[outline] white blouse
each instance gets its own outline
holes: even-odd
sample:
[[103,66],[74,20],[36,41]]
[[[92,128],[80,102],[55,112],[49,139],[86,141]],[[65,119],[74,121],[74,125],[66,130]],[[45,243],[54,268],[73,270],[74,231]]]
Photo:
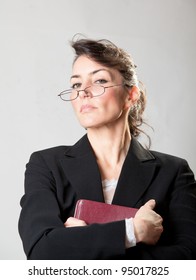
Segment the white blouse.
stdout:
[[[103,192],[105,203],[111,204],[113,199],[116,188],[118,181],[119,180],[114,179],[110,180],[106,179],[102,181]],[[125,219],[126,233],[126,237],[125,244],[126,248],[132,247],[136,245],[136,239],[134,233],[133,219],[131,218],[127,219]]]
[[105,201],[105,203],[110,204],[112,203],[112,201],[114,194],[117,184],[118,180],[115,179],[109,180],[106,179],[102,181],[103,192]]

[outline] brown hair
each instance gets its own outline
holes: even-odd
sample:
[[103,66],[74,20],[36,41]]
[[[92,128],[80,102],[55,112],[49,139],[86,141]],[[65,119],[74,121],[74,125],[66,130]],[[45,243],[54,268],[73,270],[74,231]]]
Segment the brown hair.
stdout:
[[130,132],[132,136],[138,137],[141,132],[144,132],[139,128],[144,122],[143,118],[143,114],[146,104],[146,98],[145,91],[141,87],[142,83],[138,81],[136,71],[136,66],[133,61],[130,55],[122,49],[118,47],[109,40],[103,40],[79,39],[71,42],[71,45],[75,51],[76,55],[74,61],[75,62],[82,54],[101,64],[105,66],[114,68],[118,70],[121,74],[127,87],[130,87],[135,85],[139,88],[140,92],[140,97],[131,109],[129,115],[128,119]]

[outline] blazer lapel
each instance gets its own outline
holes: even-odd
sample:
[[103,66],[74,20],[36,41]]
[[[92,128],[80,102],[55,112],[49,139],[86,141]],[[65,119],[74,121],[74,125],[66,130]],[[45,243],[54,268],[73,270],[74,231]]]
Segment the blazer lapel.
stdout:
[[75,190],[77,194],[78,198],[83,198],[91,200],[99,201],[103,202],[104,200],[101,181],[101,177],[94,153],[88,140],[87,135],[85,135],[73,146],[69,148],[66,152],[64,157],[61,162],[66,177]]
[[131,144],[126,158],[123,166],[114,197],[112,203],[115,204],[122,204],[126,206],[133,207],[137,207],[142,205],[137,205],[137,203],[144,193],[149,186],[153,177],[157,166],[156,161],[154,157],[148,150],[144,149],[136,139],[132,138]]
[[[154,176],[155,171],[157,167],[156,161],[153,155],[148,150],[144,149],[136,139],[132,138],[130,147],[121,172],[113,199],[112,204],[122,205],[132,207],[138,207],[137,203],[141,198],[144,193],[149,186]],[[73,146],[70,147],[66,152],[64,157],[61,162],[66,177],[77,193],[78,198],[84,198],[97,201],[104,202],[100,172],[97,164],[96,159],[89,141],[86,134]]]

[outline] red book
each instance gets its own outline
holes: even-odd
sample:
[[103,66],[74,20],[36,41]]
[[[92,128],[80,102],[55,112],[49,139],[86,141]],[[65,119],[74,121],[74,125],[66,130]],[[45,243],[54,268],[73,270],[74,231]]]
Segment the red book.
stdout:
[[125,218],[129,218],[134,217],[138,209],[129,207],[111,204],[107,204],[102,202],[98,202],[89,200],[82,199],[77,201],[75,210],[74,217],[85,221],[87,224],[98,223],[105,223],[115,221],[124,220]]

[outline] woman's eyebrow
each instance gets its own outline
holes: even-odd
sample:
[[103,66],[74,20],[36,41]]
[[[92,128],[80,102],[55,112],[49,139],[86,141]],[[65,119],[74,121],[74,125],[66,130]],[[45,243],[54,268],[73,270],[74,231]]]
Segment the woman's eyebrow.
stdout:
[[80,78],[82,76],[78,75],[72,75],[70,79],[70,80],[74,78]]
[[[104,68],[100,68],[102,69],[98,69],[93,71],[89,73],[89,76],[91,76],[101,71],[105,71],[109,73],[107,74],[110,74],[111,78],[113,76],[111,72],[108,70]],[[82,76],[80,75],[72,75],[70,79],[70,80],[74,78],[79,78]]]
[[103,68],[96,70],[90,73],[92,75],[93,75],[101,71],[105,71],[109,73],[110,74],[111,74],[110,71],[104,68]]

